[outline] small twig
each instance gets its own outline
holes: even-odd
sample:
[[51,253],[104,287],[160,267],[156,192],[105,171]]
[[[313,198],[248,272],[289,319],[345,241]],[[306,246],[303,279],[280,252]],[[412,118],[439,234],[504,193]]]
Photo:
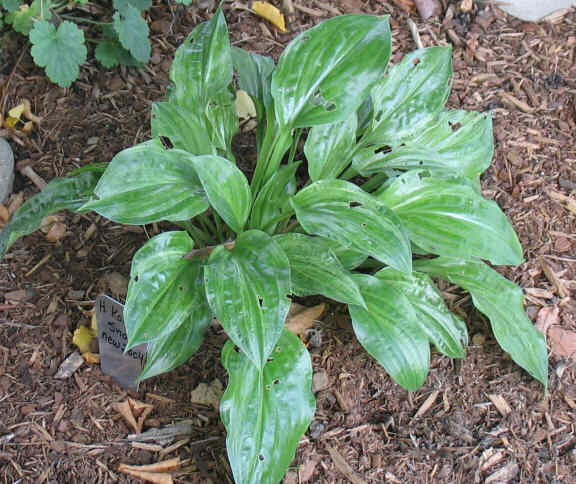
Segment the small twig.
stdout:
[[415,42],[418,49],[422,49],[424,47],[416,24],[412,19],[408,18],[407,23],[411,32],[414,42]]
[[20,173],[24,175],[32,181],[37,188],[41,191],[48,184],[41,176],[36,173],[30,165],[25,165],[19,168],[17,163],[17,168],[19,169]]

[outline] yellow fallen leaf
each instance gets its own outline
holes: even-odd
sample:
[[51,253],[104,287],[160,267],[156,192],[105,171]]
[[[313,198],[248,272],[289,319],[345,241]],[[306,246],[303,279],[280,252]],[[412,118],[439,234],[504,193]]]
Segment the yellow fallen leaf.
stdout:
[[285,328],[292,332],[301,338],[305,337],[307,330],[313,327],[315,321],[319,320],[326,309],[326,305],[322,303],[313,307],[306,308],[288,317],[287,321],[285,323]]
[[100,363],[100,355],[96,353],[88,352],[84,353],[82,353],[82,356],[85,361],[90,364],[96,364]]
[[10,118],[14,118],[19,121],[25,109],[25,105],[26,104],[22,103],[15,107],[10,110],[9,109],[8,115]]
[[282,32],[286,32],[284,15],[280,11],[277,7],[276,7],[267,2],[259,1],[255,1],[252,5],[252,10],[259,16],[271,22],[275,26]]
[[246,120],[251,118],[255,118],[257,114],[255,105],[251,97],[246,91],[242,90],[237,90],[236,95],[236,112],[239,119]]
[[95,332],[91,329],[85,326],[81,326],[75,330],[73,337],[73,342],[79,349],[81,353],[90,353],[90,344],[95,336]]
[[19,119],[17,118],[12,117],[8,117],[4,120],[3,125],[3,127],[7,129],[11,129],[14,128],[19,121]]

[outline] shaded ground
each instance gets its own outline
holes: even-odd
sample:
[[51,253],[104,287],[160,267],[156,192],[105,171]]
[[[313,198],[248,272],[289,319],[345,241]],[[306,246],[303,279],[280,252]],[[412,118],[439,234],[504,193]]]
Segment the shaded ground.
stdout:
[[[313,353],[315,371],[328,377],[327,387],[319,392],[317,417],[302,442],[285,483],[474,482],[576,482],[576,361],[551,355],[549,395],[500,351],[483,317],[474,311],[467,297],[448,285],[443,289],[454,309],[468,318],[472,340],[466,360],[457,363],[435,354],[427,384],[414,394],[399,388],[354,340],[348,317],[340,306],[333,306],[321,325],[321,344]],[[155,444],[134,444],[124,439],[132,432],[111,406],[127,395],[95,365],[85,365],[66,381],[52,378],[64,358],[73,351],[72,332],[80,324],[87,324],[91,301],[103,290],[101,280],[110,271],[128,275],[131,255],[157,227],[127,229],[94,215],[62,215],[70,235],[59,244],[49,243],[40,232],[19,241],[0,264],[0,386],[0,482],[137,482],[116,471],[119,463],[144,464],[163,459]],[[498,201],[511,219],[524,245],[526,264],[503,272],[525,289],[530,317],[552,315],[554,324],[567,331],[576,331],[576,311],[572,296],[576,287],[576,213],[567,200],[576,188],[576,13],[569,13],[554,25],[521,23],[492,8],[463,12],[458,1],[444,7],[440,20],[418,24],[424,45],[453,44],[455,73],[450,106],[494,113],[497,148],[494,164],[482,180],[485,195]],[[196,23],[206,18],[206,9],[159,6],[151,9],[153,60],[147,69],[100,70],[95,63],[83,68],[79,81],[66,91],[50,84],[25,53],[18,64],[19,40],[6,45],[0,70],[0,86],[14,70],[6,102],[8,109],[25,97],[44,120],[39,131],[14,146],[17,160],[29,159],[36,173],[48,180],[78,166],[111,159],[121,149],[148,138],[150,102],[162,98],[173,51]],[[190,393],[200,382],[227,381],[218,356],[225,337],[218,328],[211,328],[201,351],[192,361],[169,374],[145,382],[134,397],[155,406],[145,425],[155,427],[186,419],[193,429],[188,441],[167,456],[184,458],[185,466],[173,475],[177,482],[232,482],[226,462],[224,431],[215,409],[190,403]],[[407,15],[419,19],[409,0],[380,1],[342,0],[329,2],[311,1],[297,8],[289,23],[290,34],[279,34],[246,11],[227,4],[225,10],[234,44],[276,57],[294,34],[332,15],[354,12],[391,14],[395,59],[416,47],[406,23]],[[27,178],[18,178],[16,190],[28,197],[37,191]]]

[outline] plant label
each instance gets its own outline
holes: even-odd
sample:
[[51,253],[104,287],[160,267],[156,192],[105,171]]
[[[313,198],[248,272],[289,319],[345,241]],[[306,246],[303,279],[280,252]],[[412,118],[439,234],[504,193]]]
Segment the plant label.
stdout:
[[138,390],[138,378],[145,364],[147,351],[146,344],[139,345],[125,352],[126,345],[128,340],[123,319],[123,305],[105,294],[96,298],[96,312],[98,324],[98,333],[101,363],[101,368],[104,374],[111,376],[125,389]]

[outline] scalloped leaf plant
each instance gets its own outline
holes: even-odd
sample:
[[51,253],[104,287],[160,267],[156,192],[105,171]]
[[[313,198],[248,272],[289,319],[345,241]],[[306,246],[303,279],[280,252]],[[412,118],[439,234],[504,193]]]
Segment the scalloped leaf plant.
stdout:
[[[450,358],[464,358],[468,337],[465,323],[448,309],[432,277],[452,282],[470,292],[474,304],[490,321],[497,341],[516,363],[547,387],[547,357],[545,341],[524,312],[521,289],[491,268],[487,263],[515,265],[523,262],[522,249],[512,226],[496,203],[481,197],[478,178],[490,164],[493,153],[492,121],[488,114],[446,109],[452,71],[450,47],[419,49],[390,66],[391,39],[388,18],[364,15],[341,16],[326,21],[294,38],[275,65],[272,60],[231,46],[223,14],[220,9],[211,20],[198,26],[175,54],[167,100],[152,105],[151,140],[123,150],[105,167],[88,167],[49,184],[40,194],[26,202],[0,235],[0,256],[19,238],[35,230],[45,214],[62,209],[83,212],[91,210],[116,222],[142,225],[160,221],[171,222],[174,228],[151,238],[134,256],[124,314],[131,347],[148,341],[150,354],[140,379],[162,374],[187,361],[200,348],[208,322],[216,316],[229,338],[221,357],[230,379],[221,403],[221,416],[227,431],[227,449],[235,481],[244,484],[277,484],[293,459],[299,441],[314,416],[315,402],[311,389],[312,363],[303,342],[284,328],[292,296],[322,295],[348,306],[357,340],[402,388],[415,391],[427,380],[431,345]],[[257,115],[257,154],[251,178],[240,170],[231,147],[239,126],[233,99],[236,86],[252,97]],[[301,154],[298,147],[303,135],[307,137]]]

